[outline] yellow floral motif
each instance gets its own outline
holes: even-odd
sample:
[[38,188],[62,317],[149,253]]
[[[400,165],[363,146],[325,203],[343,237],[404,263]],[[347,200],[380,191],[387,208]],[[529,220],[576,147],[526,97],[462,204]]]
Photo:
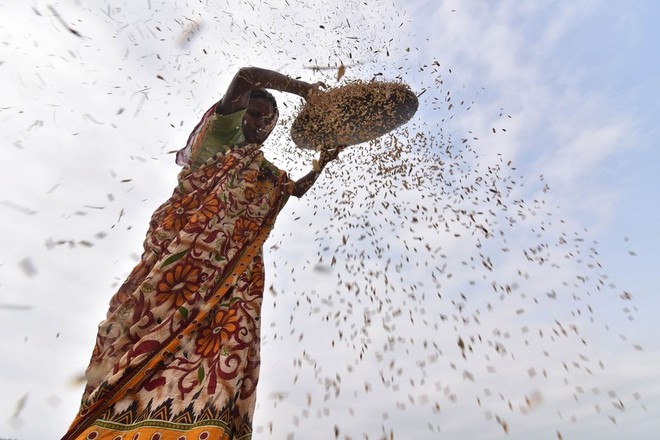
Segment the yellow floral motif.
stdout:
[[204,222],[214,217],[220,210],[219,201],[214,193],[205,199],[201,206],[195,214],[191,217],[190,221],[191,223]]
[[206,357],[212,356],[218,353],[222,347],[222,354],[228,353],[228,349],[225,345],[231,338],[232,335],[237,331],[240,318],[237,314],[236,309],[227,309],[219,310],[215,315],[210,325],[202,330],[196,342],[198,353]]
[[186,223],[189,215],[197,209],[199,202],[193,197],[189,196],[178,201],[174,201],[172,204],[172,209],[169,210],[168,213],[163,220],[163,225],[164,229],[169,230],[173,229],[176,231],[180,230]]
[[232,236],[232,240],[241,243],[248,239],[256,233],[258,229],[258,224],[250,219],[244,218],[239,218],[236,222],[234,230]]
[[157,287],[157,297],[160,302],[164,302],[173,297],[175,306],[179,307],[193,298],[197,290],[200,270],[189,264],[179,264],[169,271],[165,273]]

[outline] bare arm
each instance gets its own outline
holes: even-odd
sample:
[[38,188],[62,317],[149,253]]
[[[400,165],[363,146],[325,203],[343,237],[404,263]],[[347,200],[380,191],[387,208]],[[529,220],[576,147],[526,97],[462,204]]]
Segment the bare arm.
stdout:
[[314,163],[313,169],[307,174],[297,181],[293,183],[293,189],[291,194],[299,198],[303,196],[311,187],[314,184],[321,172],[329,162],[337,158],[338,154],[346,147],[343,146],[339,146],[322,150],[318,163]]
[[305,98],[314,90],[318,89],[318,85],[313,85],[306,82],[294,79],[280,73],[270,70],[254,67],[244,67],[239,70],[234,77],[229,85],[224,97],[217,107],[216,112],[223,114],[230,114],[248,107],[250,93],[253,89],[260,88],[270,89],[295,94]]

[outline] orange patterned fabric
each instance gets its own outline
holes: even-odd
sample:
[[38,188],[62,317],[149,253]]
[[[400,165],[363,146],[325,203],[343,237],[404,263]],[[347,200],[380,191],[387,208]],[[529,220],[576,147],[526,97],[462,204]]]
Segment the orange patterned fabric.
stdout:
[[262,246],[273,226],[278,213],[288,198],[286,187],[288,177],[265,160],[258,145],[246,145],[218,154],[197,170],[184,169],[172,197],[155,211],[151,220],[141,260],[112,299],[106,320],[100,324],[96,343],[86,375],[88,381],[80,410],[64,439],[152,440],[179,439],[250,439],[260,362],[260,313],[264,284]]

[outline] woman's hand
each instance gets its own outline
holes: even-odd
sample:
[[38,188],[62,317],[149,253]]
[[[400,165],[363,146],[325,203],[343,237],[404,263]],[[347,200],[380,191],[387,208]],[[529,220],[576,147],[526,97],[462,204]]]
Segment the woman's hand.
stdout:
[[310,98],[315,95],[319,93],[323,93],[325,88],[326,90],[328,86],[324,83],[319,81],[320,82],[312,83],[314,84],[307,83],[307,89],[304,97],[307,102]]
[[346,148],[345,144],[332,147],[328,147],[321,149],[320,155],[318,163],[320,169],[323,169],[330,161],[335,160],[338,156],[338,154]]

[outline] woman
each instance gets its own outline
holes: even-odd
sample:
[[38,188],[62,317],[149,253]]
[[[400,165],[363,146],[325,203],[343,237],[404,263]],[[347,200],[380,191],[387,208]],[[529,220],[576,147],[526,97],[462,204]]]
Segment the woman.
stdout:
[[325,165],[336,157],[340,148],[323,153],[311,172],[295,183],[265,159],[259,148],[275,126],[278,115],[275,99],[265,89],[272,89],[307,97],[319,91],[320,83],[312,85],[266,69],[243,68],[235,75],[222,100],[207,111],[188,139],[186,147],[177,154],[177,163],[183,165],[174,194],[152,216],[141,260],[112,299],[106,320],[101,323],[91,361],[86,373],[87,383],[80,410],[64,439],[249,439],[260,363],[260,311],[264,286],[262,246],[273,226],[277,215],[291,194],[300,198],[312,185]]

